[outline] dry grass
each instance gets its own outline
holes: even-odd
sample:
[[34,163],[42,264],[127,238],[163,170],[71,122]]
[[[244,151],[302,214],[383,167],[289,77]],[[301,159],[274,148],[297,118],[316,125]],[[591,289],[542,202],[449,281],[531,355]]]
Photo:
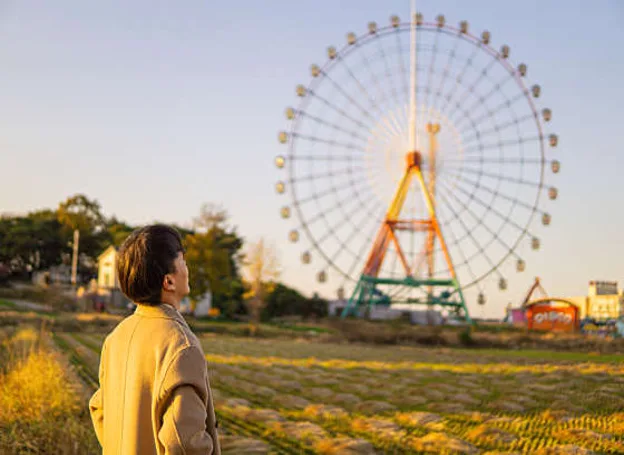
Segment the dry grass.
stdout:
[[31,329],[23,329],[3,341],[2,358],[3,372],[0,376],[0,453],[7,454],[37,453],[78,454],[98,453],[100,449],[91,427],[88,411],[82,404],[75,388],[75,384],[56,353],[50,349],[41,334]]

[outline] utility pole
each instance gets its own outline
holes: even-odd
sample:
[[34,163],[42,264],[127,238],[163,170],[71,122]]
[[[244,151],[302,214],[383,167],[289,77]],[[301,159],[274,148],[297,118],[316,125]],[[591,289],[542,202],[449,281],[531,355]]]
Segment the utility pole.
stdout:
[[78,229],[75,229],[73,235],[73,254],[72,259],[71,282],[72,286],[76,286],[77,282],[78,255],[79,249],[79,239],[80,235]]

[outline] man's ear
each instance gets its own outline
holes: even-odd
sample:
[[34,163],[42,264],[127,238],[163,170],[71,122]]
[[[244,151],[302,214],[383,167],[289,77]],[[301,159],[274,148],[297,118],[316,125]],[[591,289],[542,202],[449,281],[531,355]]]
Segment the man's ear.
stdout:
[[174,291],[175,289],[175,283],[174,279],[170,274],[166,274],[163,279],[163,289],[166,291]]

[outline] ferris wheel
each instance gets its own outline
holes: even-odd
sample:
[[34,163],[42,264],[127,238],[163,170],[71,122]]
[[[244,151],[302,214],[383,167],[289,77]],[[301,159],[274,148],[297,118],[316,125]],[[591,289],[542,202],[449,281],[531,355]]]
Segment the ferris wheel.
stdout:
[[527,64],[512,65],[510,46],[494,47],[490,33],[471,34],[467,21],[451,26],[441,14],[428,23],[420,13],[413,13],[407,23],[392,15],[389,25],[381,26],[372,21],[363,35],[348,33],[343,47],[328,47],[326,63],[310,65],[310,83],[295,86],[299,103],[284,112],[290,126],[277,135],[285,150],[274,159],[281,176],[275,187],[278,194],[291,196],[280,210],[282,218],[295,221],[288,240],[301,246],[301,259],[321,283],[333,282],[340,298],[351,292],[345,315],[361,306],[399,302],[450,306],[469,319],[463,290],[476,289],[480,305],[485,303],[484,283],[493,279],[502,291],[508,287],[509,262],[517,272],[524,272],[529,251],[540,249],[539,227],[551,224],[551,216],[543,204],[558,198],[558,189],[545,183],[547,175],[560,172],[561,162],[550,157],[559,137],[546,129],[552,110],[536,106],[542,93],[539,84],[529,85]]

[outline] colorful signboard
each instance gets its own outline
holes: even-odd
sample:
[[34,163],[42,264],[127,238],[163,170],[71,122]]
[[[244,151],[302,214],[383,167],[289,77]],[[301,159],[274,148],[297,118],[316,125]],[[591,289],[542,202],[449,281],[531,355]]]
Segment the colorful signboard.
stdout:
[[572,332],[577,330],[579,325],[578,308],[572,305],[566,306],[547,304],[536,304],[527,308],[526,313],[528,328],[532,330],[555,331]]
[[618,283],[614,281],[590,281],[590,287],[595,285],[596,295],[618,295]]

